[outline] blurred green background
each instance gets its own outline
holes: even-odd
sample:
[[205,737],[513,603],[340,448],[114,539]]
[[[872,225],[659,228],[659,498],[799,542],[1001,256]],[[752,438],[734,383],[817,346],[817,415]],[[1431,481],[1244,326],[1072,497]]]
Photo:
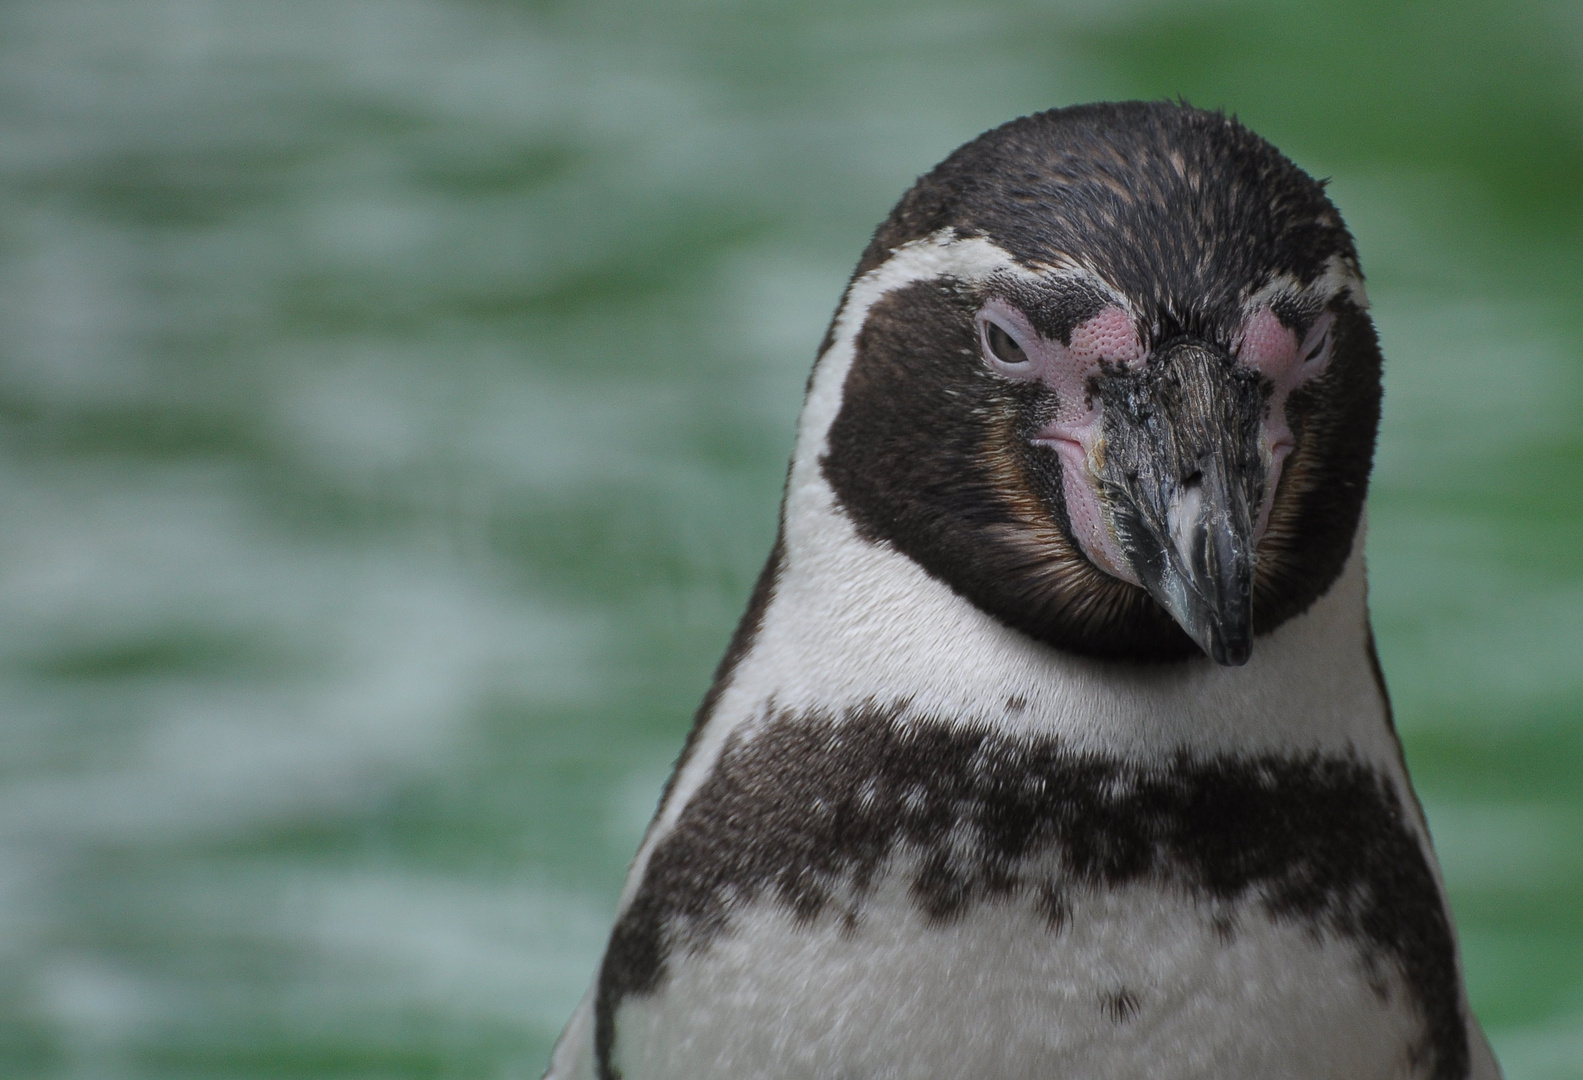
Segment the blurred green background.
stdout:
[[1583,14],[1576,2],[789,2],[390,0],[6,0],[0,12],[0,1073],[10,1078],[535,1077],[596,963],[626,864],[769,543],[804,376],[845,278],[872,229],[911,180],[968,137],[1018,114],[1079,100],[1174,95],[1233,110],[1331,186],[1358,237],[1390,366],[1369,543],[1379,643],[1457,909],[1472,995],[1513,1080],[1583,1078]]

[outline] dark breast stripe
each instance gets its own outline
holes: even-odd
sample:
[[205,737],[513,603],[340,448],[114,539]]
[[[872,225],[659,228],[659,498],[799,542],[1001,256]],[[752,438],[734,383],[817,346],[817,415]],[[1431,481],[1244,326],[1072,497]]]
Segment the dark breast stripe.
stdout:
[[855,918],[893,852],[912,855],[911,895],[927,918],[942,923],[961,918],[986,900],[1026,894],[1042,904],[1055,930],[1060,927],[1066,890],[1152,881],[1180,886],[1212,900],[1256,900],[1273,918],[1299,921],[1358,942],[1365,957],[1398,969],[1423,1021],[1422,1074],[1440,1080],[1465,1077],[1469,1066],[1453,939],[1433,874],[1392,783],[1382,773],[1354,759],[1323,756],[1182,758],[1154,770],[1069,751],[1056,740],[1019,738],[903,717],[896,708],[868,707],[841,717],[787,712],[770,717],[750,739],[733,738],[713,772],[650,858],[641,888],[616,926],[600,973],[595,1050],[602,1080],[614,1080],[615,1012],[625,996],[658,991],[673,949],[700,950],[731,925],[732,906],[771,900],[808,922],[824,917]]

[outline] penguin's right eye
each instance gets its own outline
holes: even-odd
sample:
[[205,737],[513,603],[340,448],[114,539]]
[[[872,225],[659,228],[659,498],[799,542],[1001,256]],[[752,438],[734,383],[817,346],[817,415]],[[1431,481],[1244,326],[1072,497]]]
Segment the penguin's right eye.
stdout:
[[995,323],[986,321],[984,325],[986,346],[991,356],[1003,364],[1011,366],[1028,364],[1028,358],[1021,346],[1001,327]]

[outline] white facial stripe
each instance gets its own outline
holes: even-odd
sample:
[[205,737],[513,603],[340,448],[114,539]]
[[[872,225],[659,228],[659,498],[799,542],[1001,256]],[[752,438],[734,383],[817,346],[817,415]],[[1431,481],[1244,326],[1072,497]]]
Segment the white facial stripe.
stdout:
[[[789,578],[801,567],[822,562],[831,547],[848,549],[836,558],[848,563],[880,557],[870,544],[857,538],[850,521],[838,510],[819,463],[828,448],[828,432],[840,410],[845,383],[855,357],[855,342],[873,307],[888,294],[921,281],[949,278],[971,284],[983,284],[997,278],[1037,282],[1082,272],[1066,269],[1042,273],[1031,272],[1003,249],[983,237],[958,238],[949,227],[897,248],[885,262],[852,282],[834,322],[831,344],[816,361],[799,423],[785,499],[785,557]],[[715,713],[697,739],[692,754],[676,778],[670,798],[662,807],[635,859],[620,902],[623,909],[629,903],[655,844],[669,831],[695,791],[711,773],[728,737],[765,702],[757,692],[738,693],[734,675],[732,688],[718,701]],[[785,603],[779,595],[764,619],[768,623]],[[732,708],[746,696],[745,708]]]
[[[989,625],[1025,650],[1044,655],[1044,648],[1004,629],[923,572],[912,560],[862,541],[837,505],[820,466],[856,352],[856,339],[875,305],[887,295],[917,282],[949,278],[972,285],[986,285],[997,280],[1047,284],[1064,278],[1080,280],[1113,296],[1115,291],[1084,268],[1068,263],[1034,272],[985,237],[958,237],[950,228],[898,247],[887,261],[852,282],[834,322],[831,343],[816,363],[800,420],[784,504],[786,577],[765,620],[764,646],[772,622],[798,621],[800,616],[786,610],[806,606],[811,609],[831,599],[824,584],[813,591],[827,594],[815,601],[797,595],[799,582],[827,577],[844,591],[852,581],[866,579],[873,585],[896,572],[908,580],[902,594],[921,589],[976,629]],[[745,685],[753,680],[741,668],[717,704],[715,716],[702,732],[636,858],[621,904],[628,903],[654,845],[668,832],[698,786],[706,779],[731,733],[752,737],[743,725],[771,699],[807,705],[809,674],[797,672],[800,644],[783,644],[788,663],[769,665],[780,673],[770,677],[781,686]],[[912,602],[893,616],[899,620],[920,616]],[[843,621],[834,611],[822,615],[833,628]],[[897,665],[897,674],[911,676],[909,665]],[[810,659],[813,668],[827,666],[823,660]],[[879,657],[864,657],[858,670]]]
[[1364,282],[1357,266],[1349,263],[1339,255],[1332,255],[1326,264],[1326,268],[1315,284],[1316,293],[1328,297],[1333,297],[1344,291],[1348,292],[1357,308],[1367,311],[1370,305]]
[[817,470],[817,461],[827,450],[827,433],[840,409],[842,391],[855,354],[855,340],[875,304],[888,294],[920,281],[949,278],[972,285],[984,285],[998,279],[1046,284],[1064,278],[1077,279],[1113,292],[1089,273],[1072,265],[1036,272],[1022,265],[1008,252],[984,237],[959,237],[949,228],[899,247],[887,261],[854,281],[836,318],[831,343],[816,364],[798,430],[797,448],[793,463],[793,484],[811,468]]
[[1271,307],[1278,299],[1287,298],[1310,305],[1316,309],[1324,309],[1338,294],[1347,293],[1355,305],[1363,310],[1368,310],[1369,302],[1364,284],[1358,270],[1339,255],[1332,255],[1319,276],[1305,285],[1290,275],[1279,275],[1247,298],[1242,307],[1244,326],[1261,310]]

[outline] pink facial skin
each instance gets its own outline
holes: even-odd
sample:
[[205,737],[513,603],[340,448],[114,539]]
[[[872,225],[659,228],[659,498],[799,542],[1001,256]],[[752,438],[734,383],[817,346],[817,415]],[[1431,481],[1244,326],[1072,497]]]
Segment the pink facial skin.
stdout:
[[[991,368],[1010,379],[1042,381],[1054,394],[1059,405],[1056,416],[1042,429],[1035,443],[1055,449],[1062,463],[1064,497],[1073,535],[1091,561],[1111,575],[1134,584],[1140,584],[1114,538],[1093,485],[1094,470],[1089,459],[1101,448],[1102,428],[1099,403],[1089,400],[1085,384],[1101,370],[1101,364],[1136,368],[1145,355],[1129,314],[1112,304],[1072,330],[1070,345],[1040,337],[1022,313],[1007,303],[991,299],[977,317],[982,354]],[[1028,360],[1015,364],[1004,363],[988,345],[988,324],[998,324],[1022,349]]]
[[1262,538],[1267,526],[1274,493],[1286,459],[1295,445],[1286,417],[1286,406],[1290,393],[1308,380],[1321,375],[1328,366],[1331,354],[1333,313],[1326,311],[1318,318],[1299,342],[1294,331],[1284,325],[1267,306],[1246,320],[1233,351],[1238,362],[1256,369],[1270,379],[1274,388],[1262,427],[1263,445],[1261,449],[1266,465],[1265,497],[1255,529],[1254,544]]
[[[1016,307],[994,298],[976,316],[981,353],[991,369],[1009,379],[1043,382],[1054,394],[1059,410],[1034,441],[1056,451],[1062,463],[1064,496],[1073,534],[1089,559],[1112,576],[1140,585],[1107,523],[1094,481],[1102,452],[1103,429],[1099,404],[1088,397],[1087,382],[1104,367],[1138,369],[1148,360],[1130,316],[1120,307],[1111,304],[1072,330],[1070,345],[1041,337]],[[1255,529],[1255,545],[1267,527],[1273,493],[1286,458],[1294,445],[1284,409],[1291,390],[1323,372],[1329,361],[1333,316],[1326,311],[1300,341],[1266,306],[1245,321],[1232,350],[1238,362],[1255,368],[1275,384],[1262,429],[1262,455],[1266,463],[1266,494]],[[989,342],[989,325],[998,325],[1021,349],[1027,360],[1012,363],[996,355]]]

